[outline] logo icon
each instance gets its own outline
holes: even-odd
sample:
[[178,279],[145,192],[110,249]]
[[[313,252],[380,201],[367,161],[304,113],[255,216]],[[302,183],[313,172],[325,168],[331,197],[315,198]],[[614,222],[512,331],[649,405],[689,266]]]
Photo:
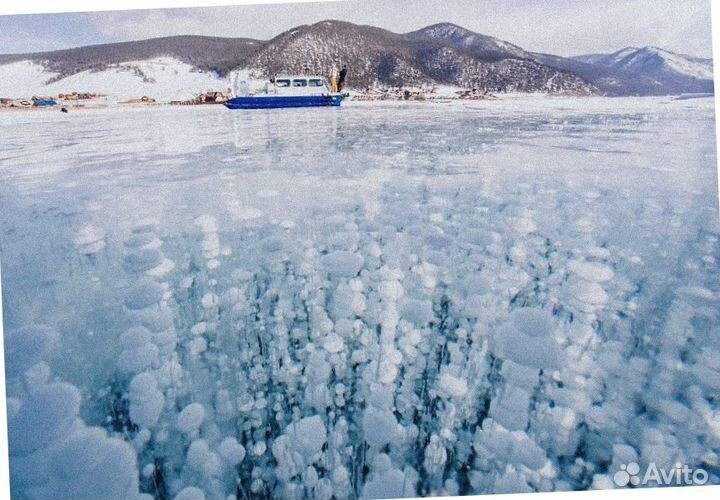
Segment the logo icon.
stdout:
[[613,476],[614,483],[619,487],[652,485],[659,486],[703,485],[707,483],[709,478],[708,472],[701,468],[693,469],[684,464],[676,463],[671,469],[664,469],[659,467],[654,463],[650,462],[642,475],[640,465],[634,462],[629,463],[620,465],[620,469]]
[[640,470],[640,465],[634,462],[631,462],[627,464],[621,464],[619,471],[615,473],[614,478],[613,478],[616,485],[620,487],[624,487],[630,484],[637,487],[641,481],[639,476]]

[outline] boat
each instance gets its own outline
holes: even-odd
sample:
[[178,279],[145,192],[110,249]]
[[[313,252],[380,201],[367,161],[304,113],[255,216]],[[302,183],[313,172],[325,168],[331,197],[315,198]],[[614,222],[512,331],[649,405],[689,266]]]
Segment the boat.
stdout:
[[55,99],[51,98],[41,97],[33,97],[32,102],[34,107],[48,107],[57,105],[58,103]]
[[294,76],[277,76],[267,83],[264,88],[256,92],[251,92],[247,84],[243,82],[240,87],[235,89],[235,96],[224,103],[229,109],[258,109],[281,108],[340,106],[346,95],[338,92],[333,92],[326,78],[322,76]]

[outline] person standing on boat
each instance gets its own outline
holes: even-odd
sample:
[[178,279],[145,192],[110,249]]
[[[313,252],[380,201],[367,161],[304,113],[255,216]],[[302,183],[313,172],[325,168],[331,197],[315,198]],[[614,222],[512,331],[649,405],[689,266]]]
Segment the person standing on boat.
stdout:
[[347,73],[347,66],[343,65],[341,70],[339,74],[338,84],[337,87],[338,92],[341,92],[343,88],[345,81]]

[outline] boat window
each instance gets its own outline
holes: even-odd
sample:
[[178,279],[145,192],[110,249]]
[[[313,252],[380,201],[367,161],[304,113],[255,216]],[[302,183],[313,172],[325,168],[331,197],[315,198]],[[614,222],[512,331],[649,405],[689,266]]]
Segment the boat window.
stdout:
[[323,80],[321,79],[310,79],[309,82],[309,86],[312,87],[322,87],[323,85]]
[[290,80],[288,79],[277,79],[275,83],[277,87],[289,87],[290,85]]
[[307,80],[305,79],[296,79],[292,81],[293,87],[306,87],[307,85]]

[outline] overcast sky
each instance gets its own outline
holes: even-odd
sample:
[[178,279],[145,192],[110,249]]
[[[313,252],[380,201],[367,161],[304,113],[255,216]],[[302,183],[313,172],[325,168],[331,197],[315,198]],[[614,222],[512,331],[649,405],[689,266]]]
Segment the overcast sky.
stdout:
[[[509,41],[529,50],[567,56],[590,53],[609,53],[628,46],[657,46],[676,52],[704,57],[712,57],[710,0],[605,0],[598,2],[579,0],[349,0],[345,1],[183,9],[144,10],[104,12],[0,16],[0,53],[30,52],[178,34],[193,34],[268,39],[295,26],[327,19],[336,19],[377,26],[396,32],[407,32],[433,23],[449,21],[475,31]],[[211,4],[213,0],[198,0],[197,4]]]

